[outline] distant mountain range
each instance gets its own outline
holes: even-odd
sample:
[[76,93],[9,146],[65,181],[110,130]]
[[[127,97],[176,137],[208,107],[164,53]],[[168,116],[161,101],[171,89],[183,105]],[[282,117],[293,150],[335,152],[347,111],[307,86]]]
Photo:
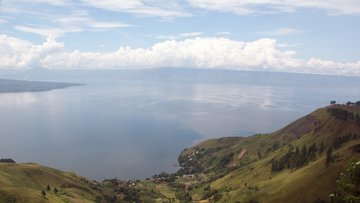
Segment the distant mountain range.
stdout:
[[12,71],[0,70],[0,78],[23,80],[44,81],[83,83],[110,82],[109,83],[128,81],[144,81],[174,83],[205,83],[228,84],[258,85],[301,86],[318,86],[316,87],[327,86],[335,87],[340,84],[343,86],[356,86],[360,85],[359,77],[339,76],[321,75],[301,74],[291,73],[269,72],[243,71],[225,70],[205,69],[183,68],[164,68],[137,70],[52,70],[41,68],[33,68],[35,69]]
[[227,137],[205,141],[184,150],[180,153],[179,160],[180,170],[174,174],[161,173],[145,180],[125,181],[114,179],[105,180],[101,183],[89,180],[73,173],[68,173],[31,163],[27,164],[0,163],[0,202],[172,202],[313,202],[354,202],[358,202],[360,198],[359,192],[360,168],[360,102],[343,105],[333,105],[319,109],[279,130],[270,134],[260,134],[247,137]]

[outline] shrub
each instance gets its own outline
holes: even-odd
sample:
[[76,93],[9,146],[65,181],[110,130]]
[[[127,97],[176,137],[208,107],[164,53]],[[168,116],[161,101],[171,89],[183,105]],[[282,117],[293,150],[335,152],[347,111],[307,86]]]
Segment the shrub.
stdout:
[[5,159],[0,159],[0,162],[5,163],[17,163],[12,159],[9,158]]
[[330,198],[332,202],[360,202],[360,159],[358,158],[353,158],[347,165],[344,169],[342,173],[340,174],[340,178],[337,182],[337,188],[335,192],[335,193],[329,195]]

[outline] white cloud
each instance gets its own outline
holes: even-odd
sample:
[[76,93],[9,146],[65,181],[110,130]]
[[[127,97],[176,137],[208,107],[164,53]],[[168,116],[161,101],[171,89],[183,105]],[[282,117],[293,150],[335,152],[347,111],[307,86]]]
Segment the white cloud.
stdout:
[[36,3],[44,3],[56,6],[60,6],[69,5],[71,2],[71,0],[50,0],[52,1],[46,0],[19,0],[23,2]]
[[186,38],[190,37],[194,37],[203,35],[203,32],[190,32],[186,33],[181,33],[180,36]]
[[218,68],[218,69],[279,71],[305,73],[333,74],[342,75],[356,75],[360,76],[360,61],[353,63],[341,63],[313,58],[306,60],[296,58],[296,52],[288,50],[283,51],[278,49],[277,40],[265,38],[250,42],[236,41],[224,38],[199,38],[187,39],[179,41],[173,40],[168,40],[156,44],[148,48],[140,48],[120,47],[117,51],[104,53],[96,52],[66,51],[64,44],[49,38],[43,43],[39,45],[34,44],[28,41],[22,40],[4,35],[0,35],[0,68],[30,68],[36,66],[41,66],[54,69],[100,69],[117,68],[121,69],[136,68],[175,67]]
[[302,46],[302,44],[296,43],[279,43],[278,42],[277,47],[284,48],[291,48],[295,47]]
[[0,68],[9,68],[16,69],[27,68],[39,65],[41,65],[41,60],[51,54],[58,53],[62,51],[64,47],[63,43],[56,42],[54,39],[48,38],[44,43],[40,45],[36,45],[30,42],[11,37],[4,35],[0,35],[0,59],[1,63]]
[[274,36],[291,35],[298,35],[304,33],[304,31],[299,29],[291,28],[281,28],[273,30],[259,32],[259,34],[269,36]]
[[232,33],[227,31],[223,31],[215,33],[215,35],[220,36],[228,36],[232,35]]
[[47,28],[43,27],[43,28],[38,27],[26,26],[15,26],[14,28],[17,30],[25,32],[27,32],[35,34],[48,38],[57,38],[61,36],[66,33],[77,32],[79,32],[84,31],[80,28],[76,27],[56,28]]
[[54,16],[53,18],[53,22],[60,24],[61,27],[77,27],[86,30],[98,31],[99,30],[104,31],[112,29],[121,28],[133,27],[133,25],[128,24],[120,22],[102,21],[98,21],[90,17],[86,11],[80,12],[82,11],[77,12],[70,15],[62,16]]
[[48,37],[57,38],[67,33],[81,32],[86,31],[105,31],[113,29],[133,27],[133,25],[127,24],[120,22],[102,21],[98,21],[94,19],[89,16],[88,12],[80,10],[67,15],[60,15],[62,16],[51,14],[45,14],[42,16],[50,21],[48,27],[43,27],[39,25],[20,25],[14,26],[14,29],[24,32],[28,32],[42,36],[47,38]]
[[183,17],[190,16],[190,14],[182,9],[177,0],[160,0],[156,1],[150,0],[128,0],[120,2],[116,0],[100,0],[102,1],[94,0],[80,0],[85,5],[101,9],[117,12],[124,12],[131,13],[143,16],[147,16],[170,17]]
[[158,39],[165,40],[163,39],[170,40],[175,40],[179,38],[179,36],[173,35],[159,35],[155,37]]
[[223,38],[197,38],[193,39],[188,39],[181,41],[169,40],[156,44],[151,47],[146,49],[142,48],[134,49],[127,47],[120,47],[117,51],[105,53],[76,51],[72,52],[64,52],[48,55],[40,61],[45,67],[58,68],[137,68],[168,67],[187,67],[210,68],[237,69],[280,69],[288,67],[292,67],[297,64],[297,59],[292,58],[295,53],[291,51],[280,51],[275,49],[276,44],[276,40],[270,39],[262,39],[252,42],[243,42],[235,41]]
[[222,12],[229,12],[238,14],[243,15],[261,13],[270,13],[289,12],[293,12],[297,10],[304,9],[317,9],[322,10],[326,12],[331,15],[360,15],[360,1],[356,0],[292,0],[237,0],[187,0],[188,3],[195,7]]
[[182,33],[171,35],[160,35],[155,37],[158,39],[174,40],[186,38],[190,38],[197,37],[203,35],[203,32],[185,32],[187,33]]

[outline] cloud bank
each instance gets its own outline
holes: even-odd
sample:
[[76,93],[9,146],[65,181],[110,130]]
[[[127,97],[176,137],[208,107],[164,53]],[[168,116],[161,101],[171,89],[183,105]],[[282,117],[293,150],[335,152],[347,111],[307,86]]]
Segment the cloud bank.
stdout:
[[353,63],[342,63],[312,58],[307,60],[296,58],[296,52],[289,50],[281,50],[278,45],[277,41],[274,39],[265,38],[249,42],[237,41],[224,38],[203,38],[199,37],[190,39],[180,40],[168,40],[155,44],[148,48],[141,48],[121,47],[117,50],[112,52],[83,52],[78,50],[70,51],[66,51],[64,43],[59,42],[54,39],[49,38],[41,44],[34,44],[28,41],[19,39],[5,35],[0,35],[0,68],[7,69],[25,69],[40,66],[52,69],[138,69],[162,67],[176,67],[205,68],[239,70],[276,71],[304,73],[330,74],[339,75],[356,75],[360,76],[360,61]]
[[187,0],[188,3],[194,7],[201,8],[207,10],[222,12],[229,12],[241,15],[275,13],[294,12],[301,9],[316,9],[324,11],[330,15],[360,15],[360,1],[356,0],[345,0],[347,1],[339,0],[220,0]]

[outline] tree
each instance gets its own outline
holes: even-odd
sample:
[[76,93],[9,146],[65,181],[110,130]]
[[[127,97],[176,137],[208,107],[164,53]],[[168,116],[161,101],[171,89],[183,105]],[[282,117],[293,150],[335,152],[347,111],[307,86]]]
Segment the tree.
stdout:
[[360,117],[358,113],[355,115],[355,120],[358,125],[360,125]]
[[335,150],[336,149],[340,148],[342,144],[350,140],[352,137],[351,133],[348,134],[338,137],[337,136],[333,142],[333,146]]
[[336,101],[335,100],[331,100],[330,104],[336,104]]
[[47,191],[50,191],[51,190],[50,185],[47,185]]
[[55,187],[53,190],[56,195],[58,193],[58,189]]
[[321,155],[323,153],[324,149],[324,144],[322,141],[320,144],[319,151],[319,155]]
[[301,167],[302,163],[301,155],[299,147],[297,146],[295,151],[296,167]]
[[41,192],[42,196],[44,196],[45,198],[46,194],[46,193],[43,189]]
[[333,157],[332,159],[332,151],[333,151],[332,147],[328,147],[330,148],[327,150],[326,162],[326,166],[329,166],[332,161]]
[[327,109],[328,112],[337,119],[347,121],[345,120],[352,119],[353,121],[353,113],[348,111],[344,109],[338,108],[331,108]]
[[308,152],[308,159],[311,161],[315,160],[316,158],[317,147],[315,143],[314,143],[309,147]]
[[12,159],[9,158],[5,159],[0,159],[0,162],[7,163],[17,163]]
[[301,153],[301,161],[302,165],[304,165],[308,163],[308,159],[307,148],[305,144],[302,148]]

